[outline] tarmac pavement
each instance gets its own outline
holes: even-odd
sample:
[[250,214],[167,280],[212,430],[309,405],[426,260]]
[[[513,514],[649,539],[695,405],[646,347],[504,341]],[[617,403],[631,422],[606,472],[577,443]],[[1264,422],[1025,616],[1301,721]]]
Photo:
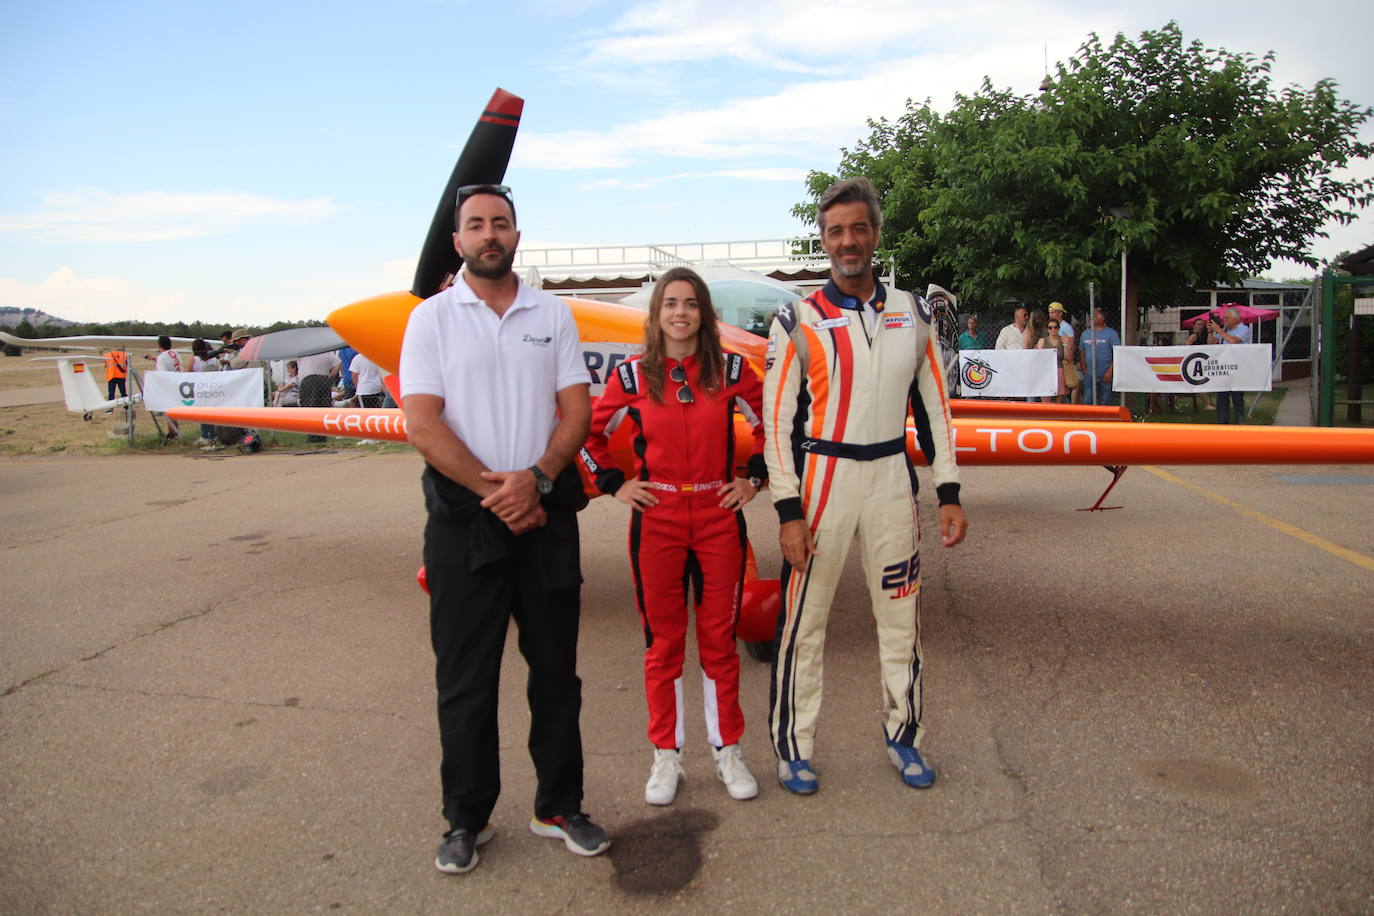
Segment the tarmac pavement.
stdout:
[[[923,610],[928,734],[922,748],[940,776],[930,791],[906,789],[882,752],[875,639],[856,557],[852,557],[831,618],[815,763],[822,789],[810,799],[790,796],[776,784],[766,733],[767,666],[744,659],[745,755],[762,787],[757,800],[735,803],[715,779],[699,711],[700,686],[689,675],[687,777],[674,807],[650,809],[641,798],[651,754],[643,732],[642,639],[628,581],[623,505],[599,498],[582,514],[584,606],[580,648],[588,810],[615,841],[608,855],[584,860],[527,831],[534,780],[525,747],[524,665],[511,639],[503,672],[503,794],[493,818],[498,832],[469,876],[442,876],[431,864],[442,827],[426,599],[414,584],[423,514],[417,456],[346,451],[293,455],[4,459],[0,464],[0,540],[5,572],[0,624],[0,913],[602,911],[674,910],[828,912],[900,907],[913,912],[1368,912],[1374,908],[1374,532],[1374,469],[1361,467],[1131,469],[1110,496],[1116,511],[1084,513],[1110,478],[1101,468],[963,470],[970,541],[950,551],[925,541]],[[747,510],[762,571],[778,567],[772,509],[759,499]]]

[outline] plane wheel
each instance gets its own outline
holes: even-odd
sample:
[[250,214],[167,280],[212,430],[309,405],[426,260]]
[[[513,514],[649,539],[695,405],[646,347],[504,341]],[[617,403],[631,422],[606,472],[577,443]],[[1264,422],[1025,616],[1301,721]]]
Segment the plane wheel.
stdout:
[[757,661],[767,663],[771,663],[774,657],[773,646],[773,642],[745,642],[744,645],[747,655]]
[[89,411],[83,414],[83,420],[88,422],[92,420],[92,415]]

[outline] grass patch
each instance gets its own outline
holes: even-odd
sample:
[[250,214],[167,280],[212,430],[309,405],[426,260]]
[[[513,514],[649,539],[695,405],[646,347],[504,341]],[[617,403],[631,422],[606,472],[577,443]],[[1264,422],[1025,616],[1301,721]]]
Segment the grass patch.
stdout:
[[[1154,423],[1215,424],[1217,420],[1215,405],[1219,392],[1208,393],[1207,399],[1211,406],[1203,408],[1200,395],[1195,409],[1193,398],[1189,396],[1176,396],[1171,411],[1166,396],[1159,395],[1154,413],[1147,412],[1148,394],[1138,392],[1125,393],[1125,403],[1136,421]],[[1245,403],[1247,412],[1257,396],[1261,397],[1259,403],[1246,421],[1246,425],[1273,425],[1279,406],[1288,393],[1288,388],[1276,387],[1268,392],[1246,392]]]

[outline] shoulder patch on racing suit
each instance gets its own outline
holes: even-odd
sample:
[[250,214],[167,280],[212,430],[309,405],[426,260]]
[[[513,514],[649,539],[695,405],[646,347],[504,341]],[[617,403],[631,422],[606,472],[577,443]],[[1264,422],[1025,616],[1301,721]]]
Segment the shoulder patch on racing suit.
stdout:
[[638,393],[637,379],[638,377],[633,361],[620,364],[616,371],[619,373],[622,386],[625,392],[629,394],[634,394]]
[[913,299],[915,300],[916,310],[922,321],[927,325],[931,324],[933,316],[930,302],[920,295],[915,293],[911,293]]
[[785,303],[781,305],[775,315],[776,320],[781,324],[784,330],[789,336],[792,334],[797,322],[797,308],[803,300]]
[[725,359],[724,381],[727,386],[736,384],[741,380],[744,363],[743,357],[737,353],[727,353]]

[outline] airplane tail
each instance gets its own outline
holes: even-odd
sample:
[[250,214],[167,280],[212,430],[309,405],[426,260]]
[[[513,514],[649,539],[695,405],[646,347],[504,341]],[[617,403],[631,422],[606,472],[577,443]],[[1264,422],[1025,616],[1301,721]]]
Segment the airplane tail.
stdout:
[[64,356],[40,357],[33,360],[57,362],[67,410],[88,416],[95,411],[127,406],[141,401],[141,395],[137,394],[125,398],[108,399],[96,381],[88,363],[104,363],[103,357],[93,356]]

